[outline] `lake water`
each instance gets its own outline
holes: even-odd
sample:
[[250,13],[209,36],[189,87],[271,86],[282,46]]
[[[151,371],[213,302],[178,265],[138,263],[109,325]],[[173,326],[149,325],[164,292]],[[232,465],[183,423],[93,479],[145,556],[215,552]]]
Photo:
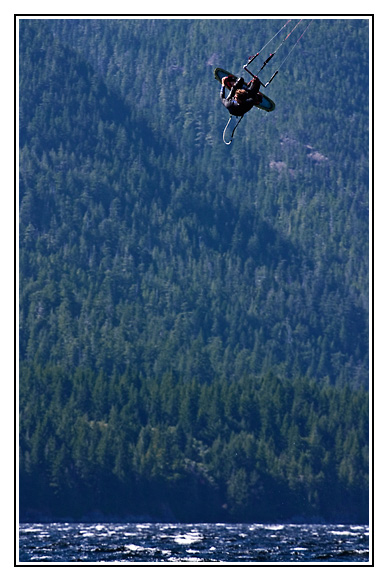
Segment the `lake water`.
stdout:
[[19,564],[36,563],[103,563],[110,564],[151,563],[175,564],[180,562],[188,564],[247,564],[300,562],[325,563],[369,563],[369,527],[360,525],[296,525],[234,524],[170,524],[140,523],[118,524],[30,523],[20,525],[19,534]]

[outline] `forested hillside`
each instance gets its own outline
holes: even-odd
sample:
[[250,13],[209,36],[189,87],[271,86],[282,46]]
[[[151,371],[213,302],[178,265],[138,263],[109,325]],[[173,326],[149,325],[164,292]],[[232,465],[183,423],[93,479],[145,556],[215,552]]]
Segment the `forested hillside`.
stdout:
[[[119,516],[145,514],[157,518],[188,520],[272,520],[300,518],[366,520],[368,511],[368,334],[369,125],[368,74],[369,22],[362,20],[315,20],[266,92],[277,103],[274,113],[252,110],[239,125],[232,147],[225,147],[221,135],[229,116],[221,104],[213,70],[217,65],[241,74],[243,63],[275,34],[285,20],[221,19],[21,20],[20,25],[20,466],[22,519],[42,514],[78,518],[96,512]],[[286,54],[289,46],[263,72],[267,81]]]

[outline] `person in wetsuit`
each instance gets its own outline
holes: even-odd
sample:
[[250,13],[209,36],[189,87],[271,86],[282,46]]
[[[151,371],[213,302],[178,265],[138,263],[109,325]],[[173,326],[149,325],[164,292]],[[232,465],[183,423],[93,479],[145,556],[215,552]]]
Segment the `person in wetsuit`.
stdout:
[[220,97],[223,104],[227,109],[231,115],[241,117],[262,100],[259,89],[262,84],[258,78],[255,78],[250,81],[246,90],[242,88],[244,81],[243,77],[238,78],[227,97],[225,97],[225,89],[226,87],[225,82],[228,77],[222,77],[222,84],[220,93]]

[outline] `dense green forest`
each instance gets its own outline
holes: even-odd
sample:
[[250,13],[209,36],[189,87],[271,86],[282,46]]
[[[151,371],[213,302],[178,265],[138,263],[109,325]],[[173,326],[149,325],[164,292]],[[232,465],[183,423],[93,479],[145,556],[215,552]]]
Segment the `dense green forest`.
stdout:
[[[20,282],[19,300],[20,518],[149,518],[185,521],[315,519],[364,521],[368,520],[369,191],[369,21],[365,19],[314,20],[266,92],[277,103],[274,113],[252,110],[239,125],[232,147],[225,147],[221,136],[229,115],[221,104],[213,70],[217,65],[241,75],[242,65],[284,25],[285,19],[20,19],[19,24],[19,260]],[[279,60],[262,71],[267,81],[293,44],[280,48]]]

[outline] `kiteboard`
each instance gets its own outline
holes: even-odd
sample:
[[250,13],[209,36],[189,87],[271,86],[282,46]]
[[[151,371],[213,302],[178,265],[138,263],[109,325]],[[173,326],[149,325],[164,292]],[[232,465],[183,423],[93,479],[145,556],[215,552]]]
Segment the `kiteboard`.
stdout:
[[[215,78],[221,83],[223,77],[228,77],[224,85],[230,90],[237,79],[236,76],[221,68],[216,68],[214,72]],[[275,110],[275,104],[270,98],[263,94],[264,93],[259,92],[262,98],[260,102],[255,105],[257,107],[268,112]],[[248,87],[247,83],[243,83],[245,84],[241,87],[246,90]]]

